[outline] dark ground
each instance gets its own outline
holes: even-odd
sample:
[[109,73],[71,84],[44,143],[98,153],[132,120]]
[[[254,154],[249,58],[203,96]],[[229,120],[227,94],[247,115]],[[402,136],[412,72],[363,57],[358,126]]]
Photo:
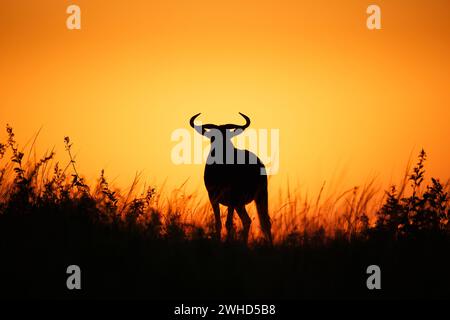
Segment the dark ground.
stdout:
[[[109,225],[96,224],[86,216],[73,215],[56,210],[45,214],[11,215],[2,216],[0,220],[0,296],[12,298],[124,298],[175,299],[239,299],[360,298],[450,298],[450,260],[449,256],[450,240],[449,236],[424,236],[413,239],[389,240],[374,236],[368,239],[332,240],[319,244],[312,241],[269,248],[264,246],[248,248],[239,243],[231,244],[219,243],[205,238],[194,240],[155,238]],[[66,267],[73,264],[80,265],[82,272],[82,290],[78,292],[66,290]],[[381,266],[382,291],[369,291],[366,286],[366,268],[373,264]]]

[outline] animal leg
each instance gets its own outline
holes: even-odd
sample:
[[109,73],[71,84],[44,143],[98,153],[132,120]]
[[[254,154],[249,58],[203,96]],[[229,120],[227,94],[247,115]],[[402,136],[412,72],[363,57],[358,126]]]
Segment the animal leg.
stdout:
[[251,220],[246,210],[245,206],[243,206],[238,208],[237,207],[237,212],[242,222],[243,226],[243,234],[244,242],[247,243],[248,241],[248,236],[250,228],[251,222]]
[[227,236],[227,240],[229,241],[233,239],[234,235],[234,227],[233,223],[234,207],[229,206],[228,209],[227,219],[226,222]]
[[215,219],[215,228],[216,233],[215,235],[218,241],[219,240],[220,242],[221,236],[221,230],[222,226],[220,212],[220,207],[218,202],[213,201],[211,202],[214,213]]

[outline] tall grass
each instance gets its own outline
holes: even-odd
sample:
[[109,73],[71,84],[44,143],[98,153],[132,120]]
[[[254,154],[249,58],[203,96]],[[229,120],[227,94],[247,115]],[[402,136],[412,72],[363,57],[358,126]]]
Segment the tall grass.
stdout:
[[[72,152],[72,143],[68,137],[63,138],[67,157],[67,163],[55,162],[55,153],[51,150],[38,159],[34,147],[37,134],[26,157],[24,150],[19,148],[13,129],[7,125],[7,141],[0,144],[0,215],[24,215],[57,207],[70,207],[80,210],[96,223],[114,226],[157,238],[181,239],[210,238],[213,234],[213,217],[208,201],[202,198],[198,192],[188,193],[184,184],[174,190],[166,191],[164,185],[160,187],[142,185],[138,174],[127,191],[122,191],[109,184],[105,171],[101,170],[98,180],[92,184],[88,183],[78,171]],[[307,242],[322,243],[338,238],[350,241],[354,238],[365,237],[375,232],[397,237],[426,230],[436,232],[449,232],[449,183],[442,184],[438,179],[431,178],[431,185],[424,187],[426,153],[422,149],[417,164],[410,174],[408,170],[399,186],[393,186],[383,194],[373,178],[362,186],[352,188],[343,192],[329,191],[325,182],[314,198],[288,186],[278,191],[278,198],[272,192],[270,207],[275,242],[282,244],[301,244]],[[254,222],[250,239],[257,244],[260,235],[259,224]],[[256,217],[255,208],[251,205],[249,210],[251,217]],[[240,228],[240,223],[236,218],[235,225]]]

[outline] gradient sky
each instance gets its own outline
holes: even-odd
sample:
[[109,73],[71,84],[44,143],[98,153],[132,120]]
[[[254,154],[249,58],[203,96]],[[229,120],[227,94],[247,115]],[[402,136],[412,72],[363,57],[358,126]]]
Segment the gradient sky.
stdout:
[[[346,1],[182,0],[109,1],[101,0],[55,1],[29,1],[1,0],[0,8],[0,126],[10,123],[14,128],[22,146],[42,127],[38,143],[39,153],[55,146],[58,156],[65,159],[63,139],[67,134],[74,141],[79,171],[93,180],[102,168],[120,187],[129,185],[136,171],[142,171],[146,182],[159,184],[167,178],[169,185],[178,185],[189,177],[191,187],[200,187],[203,169],[201,165],[176,166],[170,161],[171,133],[176,128],[188,128],[188,120],[195,113],[202,112],[204,122],[222,123],[240,121],[238,111],[251,116],[253,128],[280,128],[280,174],[272,179],[273,183],[285,183],[287,179],[313,191],[325,180],[337,180],[346,186],[362,183],[376,175],[381,183],[396,181],[403,172],[411,151],[415,155],[423,146],[429,154],[428,172],[443,179],[450,177],[450,86],[450,2],[446,0],[409,1],[395,0],[375,2],[381,7],[382,30],[369,31],[366,27],[366,8],[372,1]],[[79,4],[82,12],[82,30],[66,30],[66,7],[72,3]],[[3,142],[6,136],[3,129],[0,138]]]

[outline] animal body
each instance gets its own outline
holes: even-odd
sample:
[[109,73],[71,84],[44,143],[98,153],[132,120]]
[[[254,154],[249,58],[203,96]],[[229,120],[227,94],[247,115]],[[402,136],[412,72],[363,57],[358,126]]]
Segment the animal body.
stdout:
[[247,122],[243,125],[228,124],[222,125],[207,124],[201,125],[196,125],[195,120],[200,114],[194,115],[190,120],[190,125],[199,133],[211,140],[211,150],[208,156],[204,174],[204,181],[215,216],[216,237],[220,239],[222,226],[220,214],[220,204],[228,207],[226,226],[228,239],[233,237],[233,216],[235,210],[243,224],[243,239],[247,243],[251,222],[245,206],[251,202],[255,201],[261,228],[266,240],[272,244],[271,223],[268,210],[268,186],[265,166],[257,156],[250,151],[234,148],[231,138],[243,132],[250,124],[250,120],[245,114],[239,113]]

